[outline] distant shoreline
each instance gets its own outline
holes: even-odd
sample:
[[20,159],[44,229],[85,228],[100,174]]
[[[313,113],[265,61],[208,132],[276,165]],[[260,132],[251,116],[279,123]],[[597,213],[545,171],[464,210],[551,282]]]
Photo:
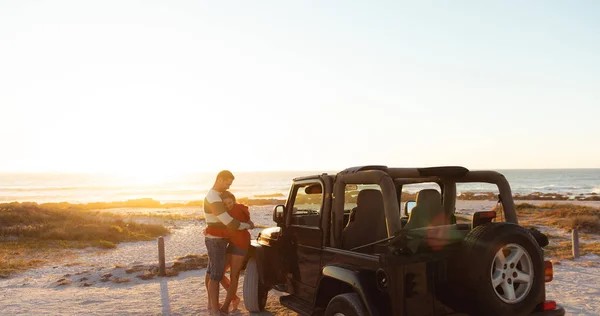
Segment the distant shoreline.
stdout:
[[[179,203],[169,202],[163,202],[149,198],[141,198],[122,201],[104,202],[75,203],[63,202],[48,202],[40,203],[33,201],[16,202],[18,201],[0,203],[0,208],[4,205],[15,204],[34,204],[46,207],[61,209],[83,209],[87,210],[100,209],[123,208],[166,208],[189,207],[203,207],[203,200],[197,200]],[[571,196],[566,194],[534,192],[527,194],[513,194],[513,200],[519,201],[600,201],[600,194],[594,193]],[[284,196],[280,196],[264,195],[265,198],[250,198],[244,197],[238,199],[239,203],[251,206],[259,206],[285,204],[286,200]],[[484,200],[493,201],[498,200],[498,195],[493,192],[464,192],[456,196],[458,200]],[[416,195],[415,193],[402,193],[402,201],[414,200]]]
[[[64,202],[50,202],[38,203],[34,201],[30,201],[16,202],[18,201],[0,203],[0,208],[13,204],[33,204],[45,207],[59,209],[74,209],[89,210],[100,209],[123,208],[167,208],[190,207],[203,207],[203,200],[195,200],[184,203],[175,203],[169,202],[165,203],[151,198],[142,198],[123,201],[105,202],[74,203]],[[252,206],[271,205],[284,204],[286,200],[273,198],[265,199],[257,199],[239,198],[238,202],[243,204]]]

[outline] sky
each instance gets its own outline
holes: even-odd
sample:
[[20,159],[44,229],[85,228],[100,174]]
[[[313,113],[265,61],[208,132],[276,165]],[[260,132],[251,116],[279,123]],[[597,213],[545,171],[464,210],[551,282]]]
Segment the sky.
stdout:
[[0,11],[0,172],[107,172],[160,173],[230,169],[238,171],[287,170],[339,170],[353,165],[380,164],[396,167],[462,165],[471,169],[600,168],[598,129],[600,114],[600,1],[262,1],[65,1],[1,0]]

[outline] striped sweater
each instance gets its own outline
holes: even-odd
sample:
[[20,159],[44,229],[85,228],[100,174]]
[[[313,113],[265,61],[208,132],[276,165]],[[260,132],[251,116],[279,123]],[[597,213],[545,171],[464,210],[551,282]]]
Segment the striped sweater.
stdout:
[[207,224],[206,238],[222,238],[226,232],[227,228],[241,230],[246,230],[251,226],[247,223],[243,223],[235,219],[228,213],[224,204],[218,192],[211,188],[208,192],[204,200],[204,206],[205,220]]

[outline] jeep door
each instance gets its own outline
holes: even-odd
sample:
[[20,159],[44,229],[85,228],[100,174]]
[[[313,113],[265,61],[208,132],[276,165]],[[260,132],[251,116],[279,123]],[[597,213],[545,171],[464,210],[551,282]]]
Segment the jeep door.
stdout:
[[325,184],[320,178],[306,179],[295,182],[286,206],[286,240],[288,241],[283,254],[287,275],[288,291],[298,297],[308,302],[312,302],[315,290],[320,274],[320,259],[323,241],[323,232],[321,226],[321,218],[324,201]]

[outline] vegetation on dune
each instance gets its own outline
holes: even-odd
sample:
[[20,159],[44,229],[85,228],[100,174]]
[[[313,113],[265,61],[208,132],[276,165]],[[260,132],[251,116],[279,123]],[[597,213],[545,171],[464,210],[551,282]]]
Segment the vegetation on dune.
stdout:
[[159,236],[168,234],[169,230],[162,225],[138,223],[132,220],[126,221],[119,215],[70,207],[66,208],[60,205],[39,205],[35,203],[8,203],[0,205],[0,277],[6,277],[11,273],[35,267],[61,256],[61,249],[74,248],[97,247],[107,249],[114,248],[119,242],[151,240]]
[[520,219],[524,224],[531,225],[539,225],[548,226],[561,229],[567,231],[577,228],[583,233],[600,234],[600,209],[595,207],[580,205],[556,203],[544,203],[539,205],[535,205],[527,203],[516,204],[517,213]]
[[[553,258],[564,259],[572,259],[572,245],[570,240],[562,240],[552,240],[549,245],[544,248],[545,255]],[[587,243],[580,243],[580,254],[582,255],[591,254],[600,255],[600,242],[591,242]]]
[[[99,210],[119,208],[161,208],[163,209],[185,207],[203,207],[203,200],[195,200],[184,203],[165,203],[149,198],[141,198],[132,200],[113,202],[101,202],[79,203],[57,202],[46,203],[38,204],[34,202],[27,202],[19,203],[17,202],[0,204],[1,205],[36,205],[43,208],[66,210]],[[246,197],[238,198],[238,202],[243,204],[255,206],[285,204],[285,199],[284,195],[280,193],[256,196],[260,198],[253,199]]]
[[[202,206],[202,201],[192,201],[185,203],[163,203],[150,198],[139,198],[141,199],[136,199],[124,201],[110,202],[94,202],[82,204],[76,204],[64,202],[54,203],[44,203],[39,205],[43,207],[55,209],[66,209],[91,210],[117,208],[169,208],[193,206]],[[23,204],[29,204],[28,202]]]
[[[175,262],[172,265],[165,268],[165,276],[170,277],[176,276],[183,271],[195,270],[208,267],[208,254],[189,254],[185,256],[177,258]],[[155,265],[151,266],[141,265],[136,265],[125,270],[125,273],[132,274],[142,272],[135,277],[145,280],[149,280],[154,278],[159,275],[159,267]],[[130,279],[121,279],[122,283],[126,283]],[[112,282],[116,282],[114,278]]]
[[237,199],[237,202],[243,204],[252,206],[256,206],[273,205],[285,204],[286,200],[284,199],[269,198],[267,199],[250,199],[246,197],[242,197]]
[[122,217],[115,214],[82,210],[52,208],[31,203],[11,203],[9,204],[0,204],[0,237],[16,236],[22,238],[32,238],[42,240],[94,241],[102,240],[112,242],[147,240],[165,234],[169,232],[163,225],[142,224],[131,221],[124,221]]
[[[600,209],[595,207],[580,205],[561,203],[544,203],[537,205],[529,203],[520,203],[515,205],[519,219],[520,224],[527,226],[544,226],[560,230],[566,233],[577,227],[580,232],[580,238],[583,242],[580,243],[580,254],[593,254],[600,255],[600,243],[598,240],[600,233]],[[572,242],[569,235],[559,235],[551,233],[546,234],[550,240],[550,244],[544,248],[545,251],[548,256],[563,259],[568,258],[572,258]],[[502,211],[500,206],[495,210],[498,212]]]

